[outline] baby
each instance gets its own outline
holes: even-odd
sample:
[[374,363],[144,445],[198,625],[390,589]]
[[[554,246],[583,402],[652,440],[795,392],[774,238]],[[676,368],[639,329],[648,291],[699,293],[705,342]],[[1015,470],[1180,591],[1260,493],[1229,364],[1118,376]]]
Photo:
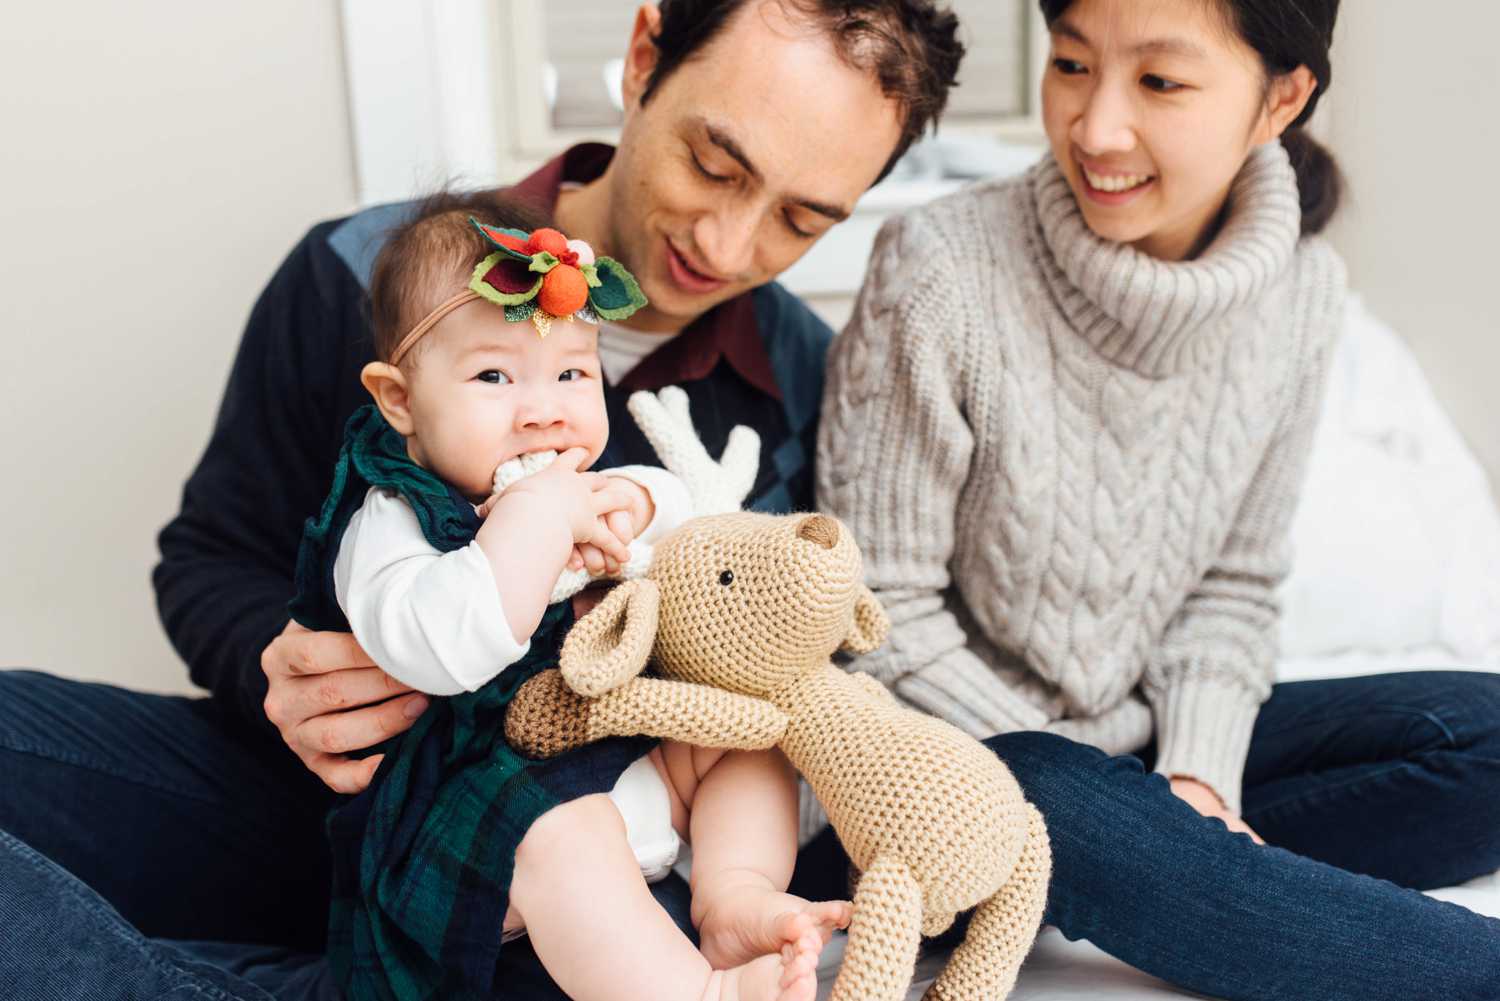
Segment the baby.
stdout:
[[[411,731],[391,741],[370,788],[337,809],[328,822],[336,862],[329,954],[349,998],[504,996],[495,972],[502,943],[525,933],[550,976],[577,1001],[639,998],[813,1001],[817,954],[852,914],[848,902],[811,903],[786,894],[796,850],[795,774],[778,752],[728,752],[634,739],[608,741],[544,763],[522,757],[503,741],[504,707],[522,682],[555,663],[574,612],[559,577],[617,574],[637,548],[673,530],[691,514],[685,487],[671,474],[650,466],[587,472],[605,447],[608,425],[597,346],[599,319],[622,320],[646,301],[624,267],[486,195],[434,197],[390,237],[378,260],[371,292],[376,355],[361,377],[374,402],[351,416],[328,499],[304,535],[293,616],[312,629],[348,628],[386,673],[437,698]],[[681,837],[693,846],[691,914],[702,944],[696,950],[646,888],[675,862]]]

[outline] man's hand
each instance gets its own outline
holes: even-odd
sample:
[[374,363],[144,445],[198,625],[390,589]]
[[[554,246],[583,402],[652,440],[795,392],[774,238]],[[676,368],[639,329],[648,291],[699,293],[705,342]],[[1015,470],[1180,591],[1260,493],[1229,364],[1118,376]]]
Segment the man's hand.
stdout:
[[267,716],[278,728],[284,741],[306,766],[336,792],[354,795],[368,786],[384,755],[355,760],[347,757],[347,752],[365,749],[410,728],[428,705],[428,699],[379,669],[349,633],[313,632],[291,621],[261,654],[261,666],[269,681],[264,707]]
[[1220,820],[1232,831],[1249,835],[1258,844],[1265,844],[1264,840],[1236,814],[1228,810],[1220,797],[1208,786],[1196,780],[1184,777],[1172,777],[1170,781],[1171,791],[1204,816]]

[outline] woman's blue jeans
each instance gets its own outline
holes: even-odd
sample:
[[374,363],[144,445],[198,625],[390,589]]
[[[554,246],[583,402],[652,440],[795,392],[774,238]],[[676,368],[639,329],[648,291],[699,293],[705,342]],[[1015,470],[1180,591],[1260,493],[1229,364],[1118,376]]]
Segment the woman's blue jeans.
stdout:
[[[1085,938],[1131,965],[1201,994],[1230,999],[1500,999],[1500,922],[1404,889],[1447,886],[1500,868],[1500,675],[1434,672],[1278,685],[1259,717],[1245,776],[1245,818],[1273,847],[1261,847],[1190,810],[1135,756],[1116,757],[1043,733],[1008,734],[990,740],[1047,818],[1055,856],[1047,919],[1070,938]],[[0,672],[0,980],[9,996],[24,998],[336,998],[318,948],[327,902],[327,862],[320,825],[329,797],[296,762],[203,701],[148,695],[25,672]],[[794,888],[818,896],[842,895],[846,864],[835,840],[827,835],[803,852]],[[525,1000],[561,998],[523,943],[504,951],[511,997]],[[658,897],[680,923],[686,922],[686,888],[670,879],[658,886]]]

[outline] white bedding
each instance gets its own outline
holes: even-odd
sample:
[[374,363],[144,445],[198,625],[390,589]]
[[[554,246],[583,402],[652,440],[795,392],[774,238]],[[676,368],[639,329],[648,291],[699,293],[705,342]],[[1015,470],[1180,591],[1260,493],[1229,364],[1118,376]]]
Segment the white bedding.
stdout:
[[[1358,297],[1352,297],[1311,457],[1308,478],[1293,529],[1295,567],[1283,589],[1281,681],[1335,678],[1402,670],[1450,668],[1500,671],[1500,515],[1480,466],[1434,398],[1415,361],[1398,336],[1370,315]],[[1194,997],[1132,969],[1086,942],[1068,942],[1055,928],[1044,929],[1019,978],[1014,1001],[1133,1001]],[[1500,919],[1499,873],[1431,894]],[[837,939],[825,954],[820,970],[820,999],[829,996],[844,941]],[[918,999],[947,956],[924,959],[909,998]]]

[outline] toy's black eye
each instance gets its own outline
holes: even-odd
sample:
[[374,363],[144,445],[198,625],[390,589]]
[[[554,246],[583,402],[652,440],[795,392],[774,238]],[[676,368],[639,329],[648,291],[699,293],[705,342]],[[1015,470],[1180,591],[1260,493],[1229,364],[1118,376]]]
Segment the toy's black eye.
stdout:
[[733,572],[729,570],[724,570],[719,577],[719,583],[724,586],[729,586],[735,580]]

